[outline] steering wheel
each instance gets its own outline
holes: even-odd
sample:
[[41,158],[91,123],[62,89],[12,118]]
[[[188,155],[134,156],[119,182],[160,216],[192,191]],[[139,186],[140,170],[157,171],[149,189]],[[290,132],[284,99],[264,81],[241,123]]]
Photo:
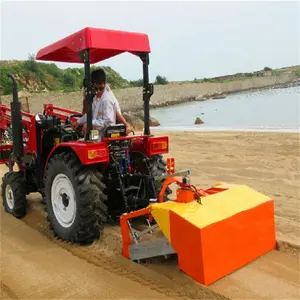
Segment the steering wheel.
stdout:
[[[74,130],[75,129],[73,129],[71,124],[65,124],[60,127],[68,134],[72,133],[71,132],[77,136],[79,138],[85,137],[84,136],[82,132],[82,127],[84,126],[80,125]],[[67,128],[71,128],[71,130],[66,130]]]
[[[79,118],[83,116],[83,114],[73,114],[69,116],[68,116],[65,121],[65,123],[62,127],[63,129],[72,127],[71,124],[71,119],[75,117],[75,118],[77,117]],[[80,138],[84,136],[82,132],[82,127],[84,126],[80,125],[74,130],[72,129],[73,132]]]
[[79,117],[79,118],[83,116],[83,114],[73,114],[69,116],[68,116],[65,121],[66,126],[67,124],[71,124],[71,118],[78,117]]

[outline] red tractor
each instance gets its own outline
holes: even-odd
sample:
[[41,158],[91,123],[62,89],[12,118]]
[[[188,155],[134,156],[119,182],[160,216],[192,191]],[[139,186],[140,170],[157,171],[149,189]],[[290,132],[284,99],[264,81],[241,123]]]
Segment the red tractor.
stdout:
[[[150,135],[149,116],[149,102],[153,92],[153,85],[149,83],[148,69],[150,48],[148,36],[144,34],[87,27],[42,49],[37,54],[36,60],[75,63],[83,63],[87,88],[87,134],[84,138],[80,130],[73,131],[71,122],[82,115],[78,112],[65,109],[50,105],[44,105],[43,113],[35,115],[22,111],[18,97],[16,80],[12,74],[8,74],[13,83],[13,100],[10,108],[4,105],[0,105],[0,128],[2,134],[7,133],[7,128],[12,127],[12,144],[1,144],[0,159],[10,170],[3,176],[2,195],[5,211],[21,219],[26,213],[27,204],[26,195],[33,192],[41,192],[48,216],[49,225],[55,236],[73,243],[88,244],[99,238],[108,219],[117,220],[124,213],[147,207],[151,201],[157,201],[159,192],[168,172],[167,164],[162,155],[169,152],[168,136],[154,136]],[[92,129],[92,105],[94,90],[91,80],[90,65],[125,52],[138,56],[142,60],[143,70],[144,133],[140,135],[126,135],[126,128],[122,123],[107,128],[103,140],[98,142],[98,132]],[[168,188],[165,193],[165,200],[172,191]],[[16,164],[19,171],[12,170]]]

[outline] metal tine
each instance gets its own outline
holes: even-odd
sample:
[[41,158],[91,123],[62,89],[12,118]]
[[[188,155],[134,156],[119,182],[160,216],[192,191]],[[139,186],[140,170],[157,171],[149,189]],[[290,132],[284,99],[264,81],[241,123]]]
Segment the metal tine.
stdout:
[[135,230],[131,225],[129,221],[127,221],[129,226],[130,231],[133,238],[134,243],[137,244],[139,243],[139,239],[146,234],[150,232],[151,234],[157,227],[158,229],[158,225],[156,224],[152,226],[148,226],[150,227],[142,231]]
[[139,237],[134,230],[134,229],[131,225],[130,221],[128,220],[127,219],[128,226],[130,231],[133,238],[134,243],[137,244],[138,244],[138,241]]
[[154,233],[153,232],[151,229],[152,226],[151,225],[149,219],[146,219],[148,226],[150,230],[150,233]]
[[139,232],[139,238],[144,235],[150,232],[153,233],[153,230],[159,227],[158,226],[157,224],[154,225],[149,227],[149,228]]

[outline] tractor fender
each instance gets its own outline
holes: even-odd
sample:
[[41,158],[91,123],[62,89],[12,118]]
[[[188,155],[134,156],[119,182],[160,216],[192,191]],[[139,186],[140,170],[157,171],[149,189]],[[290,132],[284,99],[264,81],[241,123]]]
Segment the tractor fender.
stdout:
[[64,142],[57,145],[52,149],[46,161],[45,166],[45,171],[46,169],[50,158],[56,154],[64,152],[72,152],[79,158],[80,162],[84,165],[88,165],[102,163],[107,163],[109,160],[109,152],[107,144],[103,142],[94,143],[78,142],[79,141],[73,142]]

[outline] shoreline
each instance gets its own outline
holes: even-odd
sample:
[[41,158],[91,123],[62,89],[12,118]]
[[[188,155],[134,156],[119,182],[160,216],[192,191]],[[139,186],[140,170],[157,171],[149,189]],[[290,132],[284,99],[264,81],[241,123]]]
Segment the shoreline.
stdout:
[[[179,83],[171,83],[164,85],[155,85],[153,94],[150,100],[150,111],[159,108],[174,106],[187,103],[206,101],[208,100],[225,98],[228,95],[274,89],[286,88],[300,86],[300,78],[294,73],[290,72],[279,75],[273,76],[255,77],[229,81],[225,82]],[[33,93],[28,96],[30,106],[30,110],[33,114],[43,111],[43,104],[53,104],[59,107],[80,111],[82,110],[82,97],[80,91],[68,93],[56,92]],[[123,112],[134,115],[143,110],[142,87],[133,87],[113,90]],[[10,106],[12,95],[1,96],[0,97],[2,104]],[[20,101],[25,102],[24,96]]]
[[153,132],[159,132],[180,133],[234,133],[255,133],[253,134],[260,133],[272,133],[276,134],[280,133],[285,134],[300,134],[300,128],[298,129],[260,129],[246,128],[240,129],[242,128],[231,128],[227,127],[217,128],[211,128],[213,127],[208,128],[200,127],[202,128],[179,126],[174,127],[168,126],[170,127],[164,126],[165,127],[159,126],[151,126],[150,129]]
[[[217,93],[209,95],[209,97],[205,97],[197,99],[197,96],[191,96],[193,97],[179,99],[174,101],[161,103],[157,104],[150,104],[150,109],[155,109],[169,107],[173,106],[172,107],[183,104],[188,103],[202,102],[204,101],[218,99],[223,99],[230,95],[246,93],[251,92],[261,91],[273,89],[289,88],[294,87],[300,86],[300,79],[295,81],[294,81],[284,84],[277,84],[270,86],[255,88],[244,89],[231,91],[226,93]],[[139,110],[133,111],[131,110],[130,112],[136,112]],[[124,110],[124,112],[128,112],[129,111]]]
[[[162,108],[172,106],[188,103],[205,101],[213,99],[222,99],[229,95],[243,93],[267,90],[293,87],[300,86],[300,79],[294,73],[286,73],[276,76],[269,76],[257,78],[249,78],[241,80],[237,80],[228,82],[200,83],[187,83],[160,85],[154,86],[154,93],[150,100],[150,109]],[[123,112],[134,113],[138,112],[143,109],[142,96],[142,88],[126,88],[128,89],[115,90],[114,93],[118,99]]]

